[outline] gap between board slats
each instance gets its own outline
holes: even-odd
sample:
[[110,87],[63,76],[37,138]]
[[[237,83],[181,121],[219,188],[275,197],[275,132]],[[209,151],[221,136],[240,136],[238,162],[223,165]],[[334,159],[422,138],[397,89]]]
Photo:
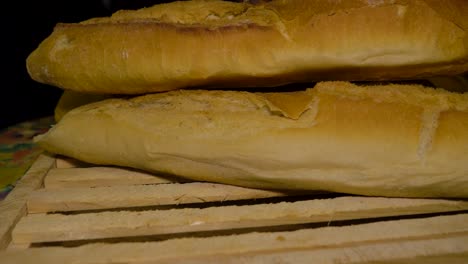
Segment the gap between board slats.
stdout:
[[431,263],[463,263],[468,255],[468,213],[459,215],[441,216],[418,219],[397,220],[338,227],[326,227],[285,232],[253,233],[238,235],[203,238],[192,238],[172,239],[159,242],[104,244],[90,244],[73,248],[62,248],[56,247],[34,248],[18,252],[8,252],[0,254],[0,258],[8,263],[69,263],[79,259],[81,263],[92,263],[96,264],[113,263],[183,263],[329,263]]
[[[22,218],[13,231],[13,242],[8,251],[0,253],[0,259],[17,263],[68,263],[78,259],[84,263],[113,263],[117,262],[140,263],[154,262],[171,263],[178,261],[189,263],[234,263],[245,261],[252,263],[270,263],[276,261],[291,263],[308,263],[319,260],[323,263],[346,263],[383,261],[387,263],[402,263],[406,260],[416,263],[438,260],[447,263],[463,263],[468,257],[468,202],[455,200],[379,198],[375,197],[340,197],[332,199],[318,199],[289,203],[265,204],[160,210],[127,211],[91,213],[79,213],[80,210],[102,210],[133,207],[144,207],[166,204],[176,205],[185,203],[278,197],[284,197],[288,193],[250,189],[226,185],[205,183],[174,183],[180,180],[161,177],[137,171],[113,167],[95,167],[69,159],[62,162],[56,159],[57,169],[52,168],[46,178],[46,188],[35,192],[29,198],[30,212],[78,211],[70,215],[54,214],[32,214]],[[413,215],[414,219],[383,222],[382,218],[371,220],[376,223],[332,227],[305,229],[289,232],[254,233],[216,237],[171,239],[160,242],[103,244],[92,244],[93,240],[122,237],[142,237],[164,234],[175,234],[188,235],[192,232],[203,232],[308,223],[327,222],[406,215]],[[51,247],[22,249],[42,243],[58,243],[62,241],[86,241],[87,245],[73,248],[59,248]],[[458,212],[458,215],[418,218],[423,214],[433,214],[439,212]],[[202,196],[206,194],[203,188],[213,189],[207,199]],[[81,172],[84,176],[72,178]],[[180,190],[182,185],[190,191]]]
[[129,237],[220,230],[237,229],[295,224],[325,222],[355,219],[360,219],[428,213],[467,210],[468,202],[430,199],[409,199],[362,197],[340,197],[332,199],[321,199],[293,202],[284,202],[273,204],[262,204],[239,206],[226,206],[202,208],[189,208],[165,210],[101,212],[69,215],[57,214],[37,215],[31,214],[21,219],[13,232],[12,238],[15,243],[33,243],[119,237]]

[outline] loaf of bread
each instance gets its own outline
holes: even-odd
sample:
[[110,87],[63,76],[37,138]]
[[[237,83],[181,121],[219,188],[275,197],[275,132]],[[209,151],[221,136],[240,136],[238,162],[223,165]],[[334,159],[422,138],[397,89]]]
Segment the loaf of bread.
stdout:
[[177,89],[184,87],[228,87],[275,86],[288,83],[330,80],[378,80],[420,78],[435,75],[455,74],[468,71],[468,6],[465,0],[352,0],[341,1],[277,0],[262,4],[237,3],[217,0],[211,0],[175,2],[132,11],[119,11],[111,17],[97,18],[74,24],[58,24],[52,34],[27,58],[27,67],[30,75],[34,80],[71,90],[96,93],[125,94],[139,94]]
[[468,197],[468,94],[460,94],[414,85],[357,86],[346,82],[320,82],[313,89],[284,93],[255,93],[236,91],[180,90],[142,96],[131,99],[109,99],[79,107],[66,114],[58,124],[45,134],[37,137],[36,141],[46,150],[96,164],[127,166],[159,173],[165,173],[202,181],[208,181],[263,188],[323,190],[365,195],[419,197]]
[[54,118],[56,122],[60,121],[60,120],[66,113],[79,106],[99,101],[110,98],[112,98],[112,95],[103,95],[82,93],[73,91],[64,91],[61,96],[54,110]]

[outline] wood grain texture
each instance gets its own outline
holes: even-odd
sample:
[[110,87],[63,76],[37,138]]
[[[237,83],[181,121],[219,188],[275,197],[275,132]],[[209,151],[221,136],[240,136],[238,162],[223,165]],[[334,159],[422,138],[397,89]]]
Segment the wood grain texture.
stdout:
[[156,184],[176,182],[176,179],[167,177],[162,177],[145,172],[122,168],[112,167],[90,167],[88,168],[58,168],[50,170],[45,180],[44,185],[46,189],[55,188],[97,187],[110,186],[132,185],[147,184]]
[[340,227],[327,227],[286,232],[255,233],[205,238],[189,238],[175,239],[159,242],[104,244],[90,244],[74,248],[61,248],[55,247],[30,249],[19,252],[8,252],[0,254],[0,258],[8,263],[70,263],[79,259],[81,263],[103,264],[108,263],[266,263],[420,263],[465,263],[468,252],[468,214],[461,214],[418,219],[398,220]]
[[35,213],[61,211],[73,211],[138,207],[148,206],[171,205],[211,202],[237,200],[254,199],[285,196],[292,193],[273,191],[252,189],[234,186],[210,183],[194,182],[196,183],[174,184],[148,185],[137,185],[106,187],[87,188],[59,189],[52,190],[42,189],[31,194],[31,198],[28,202],[29,213]]
[[46,154],[41,154],[11,192],[4,200],[0,202],[0,250],[7,248],[11,240],[11,234],[12,230],[23,215],[25,215],[27,211],[26,204],[29,194],[43,185],[43,179],[48,171],[54,164],[55,160],[53,157]]
[[327,222],[342,220],[373,218],[377,217],[453,211],[460,211],[468,208],[468,202],[460,201],[421,199],[398,199],[366,197],[338,197],[340,198],[303,201],[289,203],[285,202],[274,204],[263,204],[240,206],[229,206],[189,209],[191,208],[180,209],[145,211],[128,211],[93,213],[70,215],[55,214],[39,215],[32,214],[22,218],[13,232],[13,242],[18,243],[29,243],[94,239],[117,237],[129,237],[206,231],[275,226],[304,223]]

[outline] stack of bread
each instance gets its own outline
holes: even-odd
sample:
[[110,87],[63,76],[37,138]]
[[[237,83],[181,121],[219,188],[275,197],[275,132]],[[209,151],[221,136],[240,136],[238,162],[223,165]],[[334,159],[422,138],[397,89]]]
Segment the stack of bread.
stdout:
[[35,139],[45,150],[95,164],[123,166],[199,180],[259,188],[319,190],[365,195],[411,197],[468,197],[468,94],[431,86],[438,81],[413,84],[412,80],[438,80],[445,76],[459,76],[468,71],[468,6],[464,0],[316,0],[276,0],[259,3],[212,0],[194,0],[161,4],[138,10],[116,12],[111,17],[97,18],[73,24],[58,24],[51,35],[28,57],[27,66],[31,77],[35,80],[62,88],[65,92],[57,108],[57,125]]

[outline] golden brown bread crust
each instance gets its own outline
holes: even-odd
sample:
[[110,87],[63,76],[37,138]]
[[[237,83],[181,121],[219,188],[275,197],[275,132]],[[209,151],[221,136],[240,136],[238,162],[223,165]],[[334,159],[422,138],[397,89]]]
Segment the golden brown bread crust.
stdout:
[[92,163],[117,165],[173,174],[197,180],[210,181],[262,188],[317,189],[366,195],[422,197],[468,197],[468,94],[456,94],[442,90],[410,85],[388,85],[361,87],[342,82],[318,83],[315,88],[292,93],[256,93],[225,91],[181,90],[138,97],[129,100],[111,99],[79,107],[66,114],[60,122],[46,134],[37,138],[37,142],[48,151],[69,156]]
[[278,0],[263,4],[234,3],[214,0],[210,1],[191,1],[163,4],[135,11],[121,11],[108,18],[97,18],[75,24],[58,24],[51,35],[27,58],[28,71],[33,79],[67,89],[96,93],[137,94],[200,86],[207,87],[274,86],[287,83],[320,80],[376,80],[408,78],[421,78],[433,75],[455,74],[468,71],[468,41],[467,26],[468,9],[462,0],[437,1],[433,0],[360,0],[338,1]]
[[66,113],[79,106],[107,99],[113,97],[110,95],[104,95],[88,94],[71,91],[64,91],[61,96],[54,110],[54,118],[56,122],[60,121],[61,119]]

